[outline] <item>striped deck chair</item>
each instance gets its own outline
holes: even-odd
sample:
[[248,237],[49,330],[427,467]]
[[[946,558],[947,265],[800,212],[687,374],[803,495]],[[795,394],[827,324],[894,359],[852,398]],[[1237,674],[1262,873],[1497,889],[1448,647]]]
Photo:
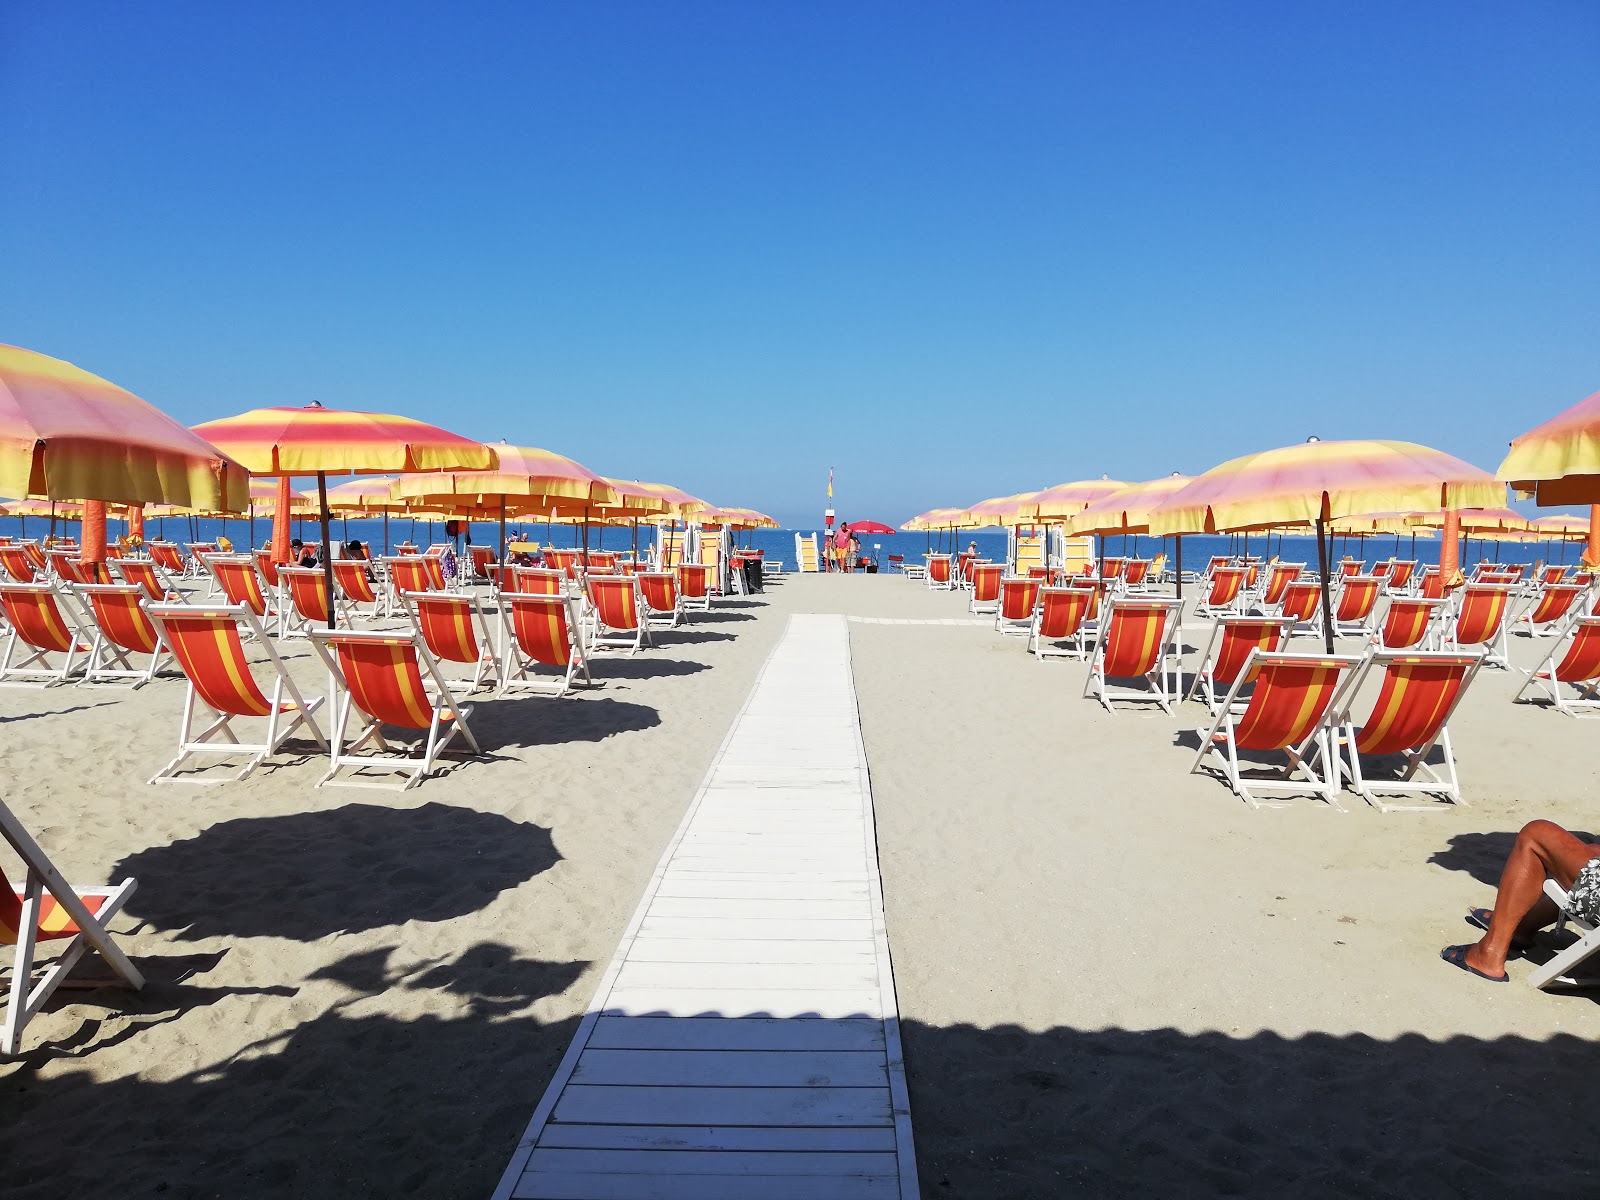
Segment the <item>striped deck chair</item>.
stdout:
[[418,555],[420,551],[419,547],[415,544],[407,542],[396,545],[395,550],[397,556],[405,556]]
[[1198,696],[1215,716],[1223,697],[1232,691],[1253,652],[1275,653],[1282,649],[1294,624],[1292,617],[1224,616],[1213,624],[1211,635],[1202,653],[1199,670],[1185,698]]
[[638,580],[647,626],[652,629],[676,629],[683,613],[677,586],[676,573],[668,571],[656,572],[642,572],[634,577]]
[[469,678],[455,677],[447,680],[452,686],[463,685],[469,693],[484,688],[487,676],[497,688],[502,673],[499,656],[476,596],[458,593],[429,592],[425,593],[406,593],[404,597],[413,626],[421,636],[436,664],[455,663],[464,665],[471,673]]
[[[75,585],[74,590],[93,619],[95,632],[83,679],[87,683],[109,680],[135,680],[135,689],[151,681],[169,653],[156,627],[140,604],[145,597],[142,587],[128,584],[110,585]],[[135,668],[130,655],[147,655],[150,661],[143,670]]]
[[272,589],[275,594],[281,598],[281,581],[279,573],[280,567],[273,559],[270,548],[258,549],[253,552],[257,568],[262,578],[268,587]]
[[1198,585],[1202,591],[1209,588],[1212,577],[1217,570],[1227,567],[1231,564],[1231,558],[1227,555],[1212,555],[1205,568],[1198,573],[1188,572],[1183,572],[1183,582]]
[[146,599],[156,602],[179,601],[182,597],[164,571],[151,559],[125,558],[117,561],[115,570],[123,582],[140,588]]
[[[1097,594],[1093,589],[1082,587],[1042,587],[1029,641],[1029,649],[1040,661],[1051,656],[1083,658],[1087,654],[1086,617]],[[1060,648],[1061,643],[1076,643],[1067,649]]]
[[31,584],[37,582],[40,572],[25,546],[12,546],[0,547],[0,565],[11,580],[20,584]]
[[[0,834],[21,860],[25,871],[21,887],[14,885],[0,868],[0,943],[15,946],[4,1023],[0,1028],[0,1056],[13,1057],[20,1053],[22,1036],[28,1021],[40,1011],[86,953],[93,949],[124,985],[138,991],[144,984],[143,976],[115,942],[107,927],[137,888],[132,877],[111,888],[73,888],[8,808],[0,803]],[[65,941],[64,945],[35,983],[33,970],[40,943]]]
[[152,539],[148,544],[151,560],[165,574],[173,578],[183,578],[190,573],[177,544]]
[[1223,566],[1213,572],[1209,586],[1197,601],[1194,610],[1194,616],[1211,618],[1236,611],[1244,594],[1244,585],[1248,568],[1241,566]]
[[683,611],[687,613],[692,611],[711,612],[711,580],[712,568],[704,564],[680,564],[676,569],[678,576],[678,587]]
[[953,590],[955,586],[953,574],[953,559],[948,555],[932,555],[928,557],[925,579],[929,590]]
[[1273,565],[1267,576],[1265,585],[1261,593],[1260,604],[1263,612],[1271,614],[1280,607],[1288,587],[1298,579],[1305,567],[1305,563],[1289,563],[1281,562]]
[[[310,635],[334,682],[338,697],[331,733],[330,768],[317,785],[408,789],[438,769],[439,761],[459,734],[473,756],[483,753],[468,723],[474,706],[458,704],[421,635],[415,632],[313,630]],[[383,734],[385,729],[420,731],[412,754],[387,753],[400,747]],[[377,769],[406,776],[399,785],[376,783],[368,777],[338,778],[345,768],[357,772]],[[351,737],[348,726],[353,715],[358,726]],[[379,753],[360,753],[368,748]]]
[[[305,700],[252,611],[244,605],[159,605],[146,603],[145,607],[188,681],[178,740],[178,754],[148,782],[210,784],[224,781],[212,778],[179,778],[176,773],[192,758],[203,755],[229,758],[250,755],[235,779],[244,780],[303,726],[319,747],[329,747],[313,715],[325,698]],[[254,637],[267,657],[264,665],[272,674],[270,695],[263,691],[244,652],[241,630]],[[233,721],[257,717],[267,722],[262,742],[240,742]],[[210,712],[203,727],[197,728],[197,708],[202,706]]]
[[972,567],[979,561],[978,556],[974,553],[962,551],[957,555],[955,567],[957,586],[964,590],[970,590],[972,585]]
[[[1093,695],[1111,712],[1115,711],[1113,700],[1155,701],[1164,712],[1171,713],[1171,701],[1182,685],[1176,680],[1176,637],[1181,608],[1180,601],[1143,598],[1109,598],[1105,601],[1104,618],[1095,640],[1084,697]],[[1108,681],[1115,679],[1144,679],[1145,690],[1124,689],[1113,694]]]
[[212,554],[204,557],[229,605],[244,606],[263,623],[278,618],[279,613],[269,600],[265,583],[258,570],[254,558],[248,555],[228,556]]
[[1016,634],[1031,636],[1042,580],[1029,578],[1001,579],[998,606],[995,612],[995,630],[1002,634]]
[[[335,587],[348,606],[348,613],[350,617],[363,616],[375,619],[386,606],[367,573],[367,564],[366,560],[333,559],[331,565]],[[383,563],[412,562],[414,556],[397,556],[383,559]],[[362,611],[363,605],[367,606],[366,611]]]
[[993,614],[999,612],[1001,585],[1004,569],[1003,564],[993,563],[969,564],[971,587],[969,599],[969,612],[981,615]]
[[585,569],[606,572],[618,570],[618,555],[613,551],[588,551],[585,557]]
[[[503,655],[507,668],[501,682],[501,695],[514,690],[565,697],[577,671],[582,670],[586,684],[592,684],[589,668],[586,641],[574,598],[563,595],[532,595],[517,593],[504,597],[501,609]],[[556,677],[536,673],[539,666],[554,668]]]
[[1321,592],[1319,583],[1307,580],[1298,579],[1286,585],[1278,610],[1278,615],[1294,621],[1290,636],[1323,636],[1319,621],[1321,613]]
[[190,577],[207,579],[208,585],[208,595],[215,595],[218,587],[217,580],[206,560],[209,556],[219,553],[219,547],[213,543],[186,543],[189,556],[187,563],[187,573]]
[[[1219,706],[1210,729],[1197,731],[1202,739],[1190,773],[1217,771],[1235,793],[1254,808],[1262,807],[1261,792],[1313,793],[1337,809],[1338,803],[1339,775],[1330,749],[1332,734],[1326,716],[1350,669],[1359,662],[1358,657],[1254,652]],[[1286,755],[1284,766],[1248,771],[1240,753]],[[1241,713],[1236,707],[1246,686],[1253,687]],[[1325,770],[1318,775],[1313,759],[1318,751]]]
[[1481,571],[1475,575],[1473,582],[1494,586],[1514,587],[1522,581],[1520,572],[1490,569]]
[[[44,583],[22,584],[0,584],[0,601],[8,626],[4,655],[0,659],[0,685],[20,687],[48,687],[67,682],[77,668],[77,654],[91,651],[94,642],[73,605],[60,603],[58,595],[52,586]],[[50,655],[60,655],[63,661],[59,667],[51,665]],[[31,652],[18,661],[17,654],[20,647]]]
[[47,554],[51,574],[63,584],[70,585],[96,583],[100,581],[92,576],[92,568],[81,562],[76,553],[52,549]]
[[1574,606],[1587,589],[1576,584],[1555,583],[1544,585],[1529,606],[1515,618],[1515,624],[1521,626],[1525,624],[1530,637],[1548,637],[1558,634],[1561,626],[1572,611],[1581,611],[1581,606]]
[[1350,636],[1370,638],[1374,632],[1373,623],[1376,603],[1382,589],[1382,580],[1374,575],[1344,576],[1334,601],[1333,629],[1336,636]]
[[[1530,674],[1513,699],[1519,703],[1530,689],[1548,690],[1548,698],[1557,710],[1576,718],[1583,711],[1600,709],[1600,616],[1581,616],[1570,624],[1565,632]],[[1568,696],[1563,690],[1563,684],[1576,690],[1577,696]]]
[[1439,569],[1435,567],[1424,569],[1419,590],[1421,597],[1428,599],[1444,599],[1446,594],[1445,581]]
[[1126,560],[1121,557],[1105,557],[1101,561],[1096,571],[1096,576],[1108,582],[1121,580]]
[[1508,585],[1472,583],[1464,586],[1459,593],[1459,604],[1454,621],[1447,624],[1442,649],[1456,651],[1480,647],[1485,650],[1485,663],[1509,670],[1507,626],[1506,618],[1512,590]]
[[1440,621],[1445,617],[1446,601],[1414,596],[1396,596],[1389,600],[1384,620],[1373,636],[1373,644],[1379,651],[1428,650],[1435,639]]
[[1362,575],[1364,572],[1365,564],[1364,560],[1355,560],[1346,558],[1339,565],[1339,575],[1346,578]]
[[441,592],[447,590],[447,583],[440,556],[429,554],[391,557],[383,560],[387,565],[390,588],[390,613],[397,608],[404,610],[404,594],[408,592]]
[[48,563],[43,550],[37,541],[30,539],[19,543],[32,566],[36,572],[47,571]]
[[[285,595],[283,636],[305,637],[311,628],[329,628],[328,590],[324,571],[320,568],[281,566],[279,572]],[[337,606],[336,619],[342,624],[349,624],[349,608],[343,597],[336,597]]]
[[[1436,795],[1451,803],[1464,804],[1447,724],[1483,660],[1476,654],[1374,651],[1362,660],[1350,682],[1330,709],[1329,722],[1335,733],[1328,746],[1335,754],[1342,748],[1347,756],[1332,772],[1345,771],[1358,794],[1381,811],[1428,811],[1438,804],[1405,805],[1382,801],[1377,793],[1416,793]],[[1364,680],[1374,669],[1382,672],[1379,694],[1366,721],[1357,726],[1351,710]],[[1395,756],[1402,760],[1396,777],[1378,779],[1371,760]],[[1426,761],[1436,746],[1442,755],[1443,775]]]
[[[608,577],[600,576],[589,580],[587,592],[590,608],[591,634],[589,645],[596,652],[605,649],[626,649],[630,658],[644,644],[653,644],[643,613],[637,577],[622,576]],[[692,577],[693,572],[706,570],[699,565],[684,565],[679,568],[681,585]],[[686,600],[689,594],[687,587],[682,587]]]
[[563,595],[565,591],[566,577],[562,570],[516,566],[511,569],[512,592],[520,594],[555,596]]
[[490,568],[496,564],[497,560],[495,549],[489,546],[469,545],[470,567],[474,581],[490,581],[491,577]]
[[1135,594],[1148,592],[1151,564],[1150,560],[1130,559],[1123,564],[1121,576],[1125,592]]
[[1386,582],[1386,590],[1388,595],[1408,595],[1415,588],[1417,560],[1396,560],[1391,565]]

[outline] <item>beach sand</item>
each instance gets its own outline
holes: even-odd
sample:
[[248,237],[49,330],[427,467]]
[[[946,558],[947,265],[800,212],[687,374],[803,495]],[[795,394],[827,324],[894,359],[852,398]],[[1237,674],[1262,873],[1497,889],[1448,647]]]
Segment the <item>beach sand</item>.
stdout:
[[[969,625],[852,623],[856,683],[869,759],[923,1193],[928,1196],[1586,1194],[1597,1188],[1590,1134],[1600,1010],[1589,996],[1534,993],[1514,961],[1510,986],[1482,983],[1438,961],[1440,946],[1473,939],[1464,911],[1492,901],[1492,884],[1516,828],[1537,816],[1582,829],[1599,827],[1590,729],[1557,713],[1509,704],[1514,678],[1485,672],[1453,725],[1469,809],[1380,815],[1346,792],[1342,814],[1313,804],[1253,813],[1220,783],[1190,774],[1181,737],[1203,714],[1109,713],[1080,696],[1086,668],[1071,661],[1035,662],[1018,639]],[[869,618],[961,619],[966,602],[893,577],[792,577],[761,596],[730,601],[638,658],[598,660],[602,688],[570,700],[481,701],[476,723],[489,757],[403,793],[313,787],[325,761],[312,754],[217,788],[145,785],[171,753],[184,688],[172,678],[135,692],[110,686],[0,692],[7,767],[0,795],[77,884],[137,876],[140,888],[115,926],[151,980],[143,992],[66,992],[28,1028],[23,1059],[0,1065],[0,1153],[7,1196],[488,1196],[553,1071],[661,853],[790,611],[845,612]],[[294,674],[313,692],[326,686],[303,645],[290,644]]]

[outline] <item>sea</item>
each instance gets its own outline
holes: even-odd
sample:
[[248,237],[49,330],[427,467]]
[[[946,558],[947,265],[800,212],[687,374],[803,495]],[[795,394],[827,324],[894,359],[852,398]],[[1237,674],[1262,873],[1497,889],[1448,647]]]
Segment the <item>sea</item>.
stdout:
[[[989,529],[862,536],[863,553],[887,569],[889,556],[898,555],[915,562],[927,551],[960,550],[975,542],[980,556],[997,560],[1005,557],[1007,541],[1004,530]],[[1185,568],[1199,570],[1213,554],[1253,554],[1316,565],[1317,550],[1315,537],[1256,533],[1251,535],[1193,535],[1182,538],[1181,554]],[[176,518],[148,518],[146,535],[181,542],[208,542],[225,535],[239,548],[265,545],[270,535],[270,520]],[[358,539],[375,553],[406,540],[422,546],[447,539],[442,523],[393,518],[346,520],[335,518],[329,533],[334,543]],[[1391,557],[1414,558],[1423,563],[1438,563],[1440,540],[1436,535],[1382,535],[1330,537],[1330,556],[1336,560],[1348,556],[1370,562]],[[1479,561],[1577,563],[1582,542],[1544,541],[1520,542],[1467,539],[1461,557],[1466,568]],[[820,533],[819,529],[745,530],[734,534],[737,546],[763,549],[768,557],[795,566],[795,533]],[[1165,551],[1172,566],[1178,557],[1175,538],[1111,535],[1104,538],[1104,554],[1148,558]],[[582,532],[573,525],[508,521],[507,533],[559,547],[582,545]],[[591,548],[628,549],[634,547],[634,528],[590,526],[587,543]],[[49,531],[48,519],[0,517],[0,536],[43,538]],[[498,524],[473,523],[462,534],[478,544],[498,544]],[[292,536],[313,543],[320,538],[315,518],[295,518]],[[648,548],[654,536],[653,527],[642,525],[637,530],[638,548]],[[78,522],[56,521],[57,534],[78,534]],[[126,528],[113,519],[107,533],[114,538]]]

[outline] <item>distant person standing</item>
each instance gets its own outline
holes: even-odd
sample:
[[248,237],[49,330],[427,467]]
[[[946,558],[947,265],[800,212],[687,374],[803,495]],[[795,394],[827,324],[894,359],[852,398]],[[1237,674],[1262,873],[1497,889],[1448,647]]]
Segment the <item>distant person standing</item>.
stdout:
[[849,557],[852,543],[852,537],[846,524],[841,524],[833,539],[833,557],[837,570],[848,571],[851,565]]

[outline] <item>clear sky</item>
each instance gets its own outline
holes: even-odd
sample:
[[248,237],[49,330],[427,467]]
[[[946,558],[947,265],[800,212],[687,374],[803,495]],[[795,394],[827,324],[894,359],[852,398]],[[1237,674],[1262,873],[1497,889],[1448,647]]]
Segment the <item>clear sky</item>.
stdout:
[[476,437],[551,447],[607,474],[665,480],[712,500],[814,525],[831,464],[842,517],[899,521],[919,510],[1096,475],[1142,480],[1317,434],[1418,439],[1494,469],[1509,438],[1600,388],[1600,4],[1571,2],[970,3],[656,3],[632,4],[32,4],[0,12],[0,337],[107,375],[190,424],[264,405],[308,402],[407,413]]

